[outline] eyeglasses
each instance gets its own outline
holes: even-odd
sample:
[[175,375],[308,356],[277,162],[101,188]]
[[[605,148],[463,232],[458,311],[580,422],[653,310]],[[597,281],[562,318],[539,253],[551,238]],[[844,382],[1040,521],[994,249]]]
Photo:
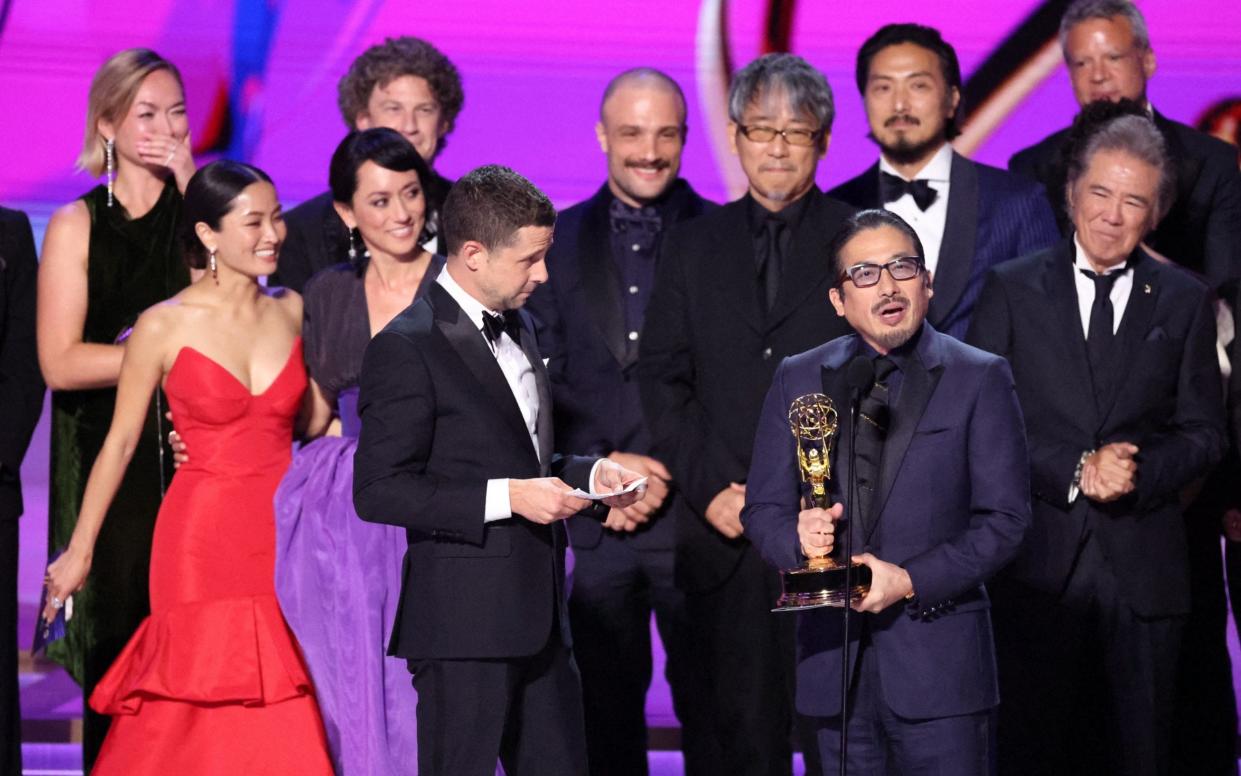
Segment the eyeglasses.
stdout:
[[839,281],[843,283],[847,277],[858,288],[865,288],[873,286],[879,282],[883,269],[887,270],[894,281],[903,281],[912,279],[920,274],[924,268],[922,259],[912,256],[894,258],[884,264],[868,263],[861,263],[853,265],[843,271],[840,276]]
[[805,147],[814,145],[822,134],[822,130],[813,130],[797,128],[788,128],[781,130],[761,125],[738,125],[739,131],[749,140],[756,143],[767,143],[772,141],[778,136],[782,137],[789,145]]

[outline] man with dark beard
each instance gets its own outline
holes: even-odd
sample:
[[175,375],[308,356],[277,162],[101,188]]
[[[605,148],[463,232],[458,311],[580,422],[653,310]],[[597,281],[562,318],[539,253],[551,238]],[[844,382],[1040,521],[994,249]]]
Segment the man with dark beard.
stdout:
[[1053,245],[1059,238],[1054,216],[1039,185],[1005,171],[970,161],[953,150],[949,142],[959,133],[955,120],[960,106],[961,74],[955,51],[934,28],[913,24],[891,24],[880,29],[864,43],[857,56],[856,81],[863,98],[872,137],[881,148],[881,159],[864,173],[832,190],[830,194],[859,208],[883,207],[897,214],[915,229],[926,251],[926,270],[934,279],[935,294],[927,318],[939,331],[963,339],[987,270],[999,263]]
[[697,659],[688,649],[683,597],[673,580],[674,525],[670,515],[672,478],[664,463],[651,456],[650,434],[643,420],[637,386],[638,340],[664,236],[672,226],[714,208],[678,176],[686,134],[686,104],[680,87],[664,73],[646,67],[617,74],[604,90],[596,132],[607,161],[607,181],[593,197],[562,212],[556,222],[556,239],[547,256],[549,280],[533,294],[527,307],[537,319],[540,350],[547,358],[555,413],[556,449],[609,456],[649,478],[645,498],[627,510],[614,510],[603,524],[593,517],[571,517],[568,526],[576,561],[569,605],[575,652],[582,678],[590,773],[635,776],[647,773],[645,698],[652,672],[650,621],[653,612],[667,655],[667,675],[682,733],[687,774],[718,773],[713,761],[704,759],[701,725],[703,690],[692,686],[691,675]]

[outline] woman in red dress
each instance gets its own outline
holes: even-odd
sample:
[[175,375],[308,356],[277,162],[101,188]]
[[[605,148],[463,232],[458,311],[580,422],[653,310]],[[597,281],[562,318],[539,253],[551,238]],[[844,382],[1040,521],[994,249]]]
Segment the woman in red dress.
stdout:
[[[90,475],[76,528],[66,552],[48,568],[49,602],[46,617],[85,582],[99,529],[131,455],[153,392],[162,380],[178,431],[196,453],[176,474],[157,517],[150,572],[151,612],[92,694],[91,707],[114,718],[93,774],[332,774],[322,723],[301,655],[276,603],[273,579],[275,548],[272,496],[290,461],[292,435],[307,388],[300,342],[302,303],[297,293],[262,288],[257,279],[273,271],[285,232],[274,188],[266,174],[248,165],[223,160],[204,167],[190,181],[185,195],[186,255],[192,266],[207,270],[199,282],[141,315],[126,346],[111,429]],[[327,418],[303,418],[309,431]]]

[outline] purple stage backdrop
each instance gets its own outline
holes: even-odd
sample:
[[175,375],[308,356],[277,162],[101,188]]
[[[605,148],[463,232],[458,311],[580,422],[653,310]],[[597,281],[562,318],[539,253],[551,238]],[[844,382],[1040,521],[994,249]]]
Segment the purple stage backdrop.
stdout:
[[[721,28],[718,9],[725,0],[631,0],[597,3],[574,0],[390,2],[379,0],[237,0],[207,3],[178,0],[0,0],[8,12],[0,32],[0,143],[0,203],[29,210],[40,236],[50,210],[88,189],[93,182],[71,168],[80,146],[89,80],[104,58],[121,47],[150,46],[180,65],[185,77],[195,146],[212,141],[216,152],[252,161],[271,173],[287,206],[325,189],[328,156],[345,129],[335,105],[336,82],[354,56],[385,36],[411,34],[432,40],[458,65],[465,81],[466,105],[437,165],[450,178],[490,161],[508,164],[535,180],[562,206],[587,196],[602,183],[604,162],[593,133],[600,90],[611,75],[630,66],[659,66],[682,83],[688,96],[690,131],[683,172],[702,193],[720,200],[736,195],[737,164],[716,144],[724,121],[713,58],[723,28],[731,61],[739,66],[760,52],[767,3],[757,0],[727,1]],[[879,25],[898,20],[936,25],[957,49],[966,78],[1039,4],[1030,0],[855,3],[817,1],[796,3],[789,47],[825,71],[836,94],[838,116],[819,183],[827,187],[862,170],[875,159],[852,75],[856,49]],[[1149,92],[1154,106],[1172,118],[1192,123],[1211,102],[1241,91],[1241,4],[1234,0],[1147,0],[1141,3],[1160,65]],[[1000,124],[973,155],[982,161],[1003,165],[1011,153],[1067,123],[1075,110],[1064,69],[1058,64]],[[22,603],[34,607],[44,559],[48,451],[45,422],[24,467],[28,506],[22,534]]]

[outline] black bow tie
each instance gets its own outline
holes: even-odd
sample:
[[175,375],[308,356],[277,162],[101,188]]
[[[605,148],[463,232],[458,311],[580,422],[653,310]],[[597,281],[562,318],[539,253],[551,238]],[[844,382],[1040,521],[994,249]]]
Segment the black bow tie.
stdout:
[[881,173],[881,185],[882,197],[885,204],[899,199],[905,194],[910,194],[920,210],[925,211],[932,205],[938,196],[938,192],[930,186],[929,181],[921,179],[909,181],[885,171]]
[[514,343],[520,344],[520,333],[521,325],[519,314],[514,310],[509,310],[500,315],[487,312],[483,312],[483,323],[482,330],[489,342],[495,343],[499,341],[501,334],[507,332]]

